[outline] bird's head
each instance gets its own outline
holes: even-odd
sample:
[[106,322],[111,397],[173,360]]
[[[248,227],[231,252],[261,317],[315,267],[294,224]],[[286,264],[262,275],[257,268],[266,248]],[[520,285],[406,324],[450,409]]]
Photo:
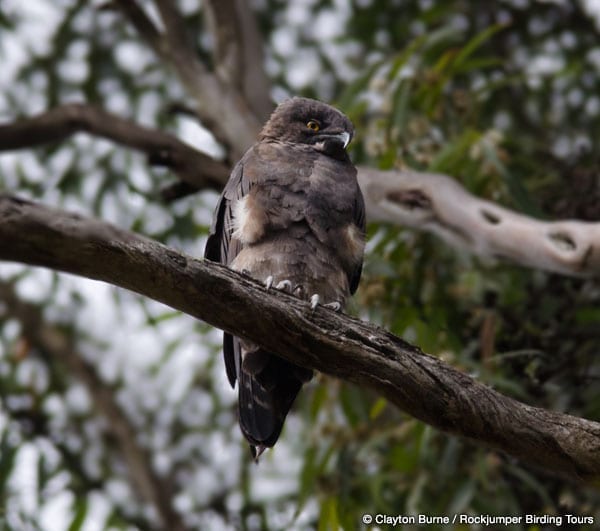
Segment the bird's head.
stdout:
[[259,135],[259,140],[273,140],[292,143],[307,144],[329,156],[345,159],[347,155],[345,149],[352,138],[354,131],[353,125],[345,115],[336,109],[322,102],[308,98],[294,97],[283,102],[275,110]]

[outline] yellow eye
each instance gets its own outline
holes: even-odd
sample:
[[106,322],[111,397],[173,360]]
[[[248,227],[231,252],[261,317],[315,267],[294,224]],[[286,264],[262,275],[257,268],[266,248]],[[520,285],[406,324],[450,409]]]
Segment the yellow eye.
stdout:
[[315,132],[319,131],[320,127],[319,123],[313,120],[310,120],[306,125],[308,128]]

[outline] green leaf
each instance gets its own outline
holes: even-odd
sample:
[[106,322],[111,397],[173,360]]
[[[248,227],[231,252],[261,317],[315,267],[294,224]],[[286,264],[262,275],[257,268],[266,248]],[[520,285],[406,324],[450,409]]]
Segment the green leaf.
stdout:
[[410,105],[410,98],[412,91],[412,80],[405,80],[400,82],[399,86],[395,93],[393,103],[393,115],[392,122],[397,129],[399,134],[402,134],[406,128],[408,122],[408,118]]
[[321,410],[323,405],[328,397],[328,390],[326,385],[320,385],[316,387],[313,396],[310,406],[310,418],[314,421]]
[[379,397],[375,402],[371,408],[369,414],[369,418],[374,421],[384,410],[387,404],[387,400],[383,397]]
[[68,531],[79,531],[82,527],[85,521],[88,509],[88,505],[87,498],[77,498],[75,502],[74,515],[70,525],[69,526]]
[[428,35],[424,34],[415,39],[401,52],[393,59],[388,76],[390,81],[395,79],[401,69],[408,61],[428,39]]
[[507,27],[505,24],[495,24],[485,29],[471,39],[458,53],[455,57],[453,63],[453,69],[455,72],[462,67],[469,57],[479,48],[494,35]]
[[366,89],[371,80],[377,71],[382,65],[384,61],[381,60],[374,63],[368,67],[365,73],[358,77],[354,82],[347,86],[345,90],[337,100],[336,106],[345,111],[352,107],[356,100]]
[[9,442],[9,434],[8,430],[3,433],[0,443],[0,494],[4,493],[6,484],[12,472],[18,451],[18,447],[11,446]]
[[318,525],[318,531],[338,531],[340,528],[337,505],[337,499],[331,496],[322,501]]

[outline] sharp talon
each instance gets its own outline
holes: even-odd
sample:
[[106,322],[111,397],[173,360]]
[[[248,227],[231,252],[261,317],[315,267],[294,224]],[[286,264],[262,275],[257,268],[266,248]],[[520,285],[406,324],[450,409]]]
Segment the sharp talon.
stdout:
[[276,289],[290,293],[292,292],[292,283],[288,280],[284,280],[280,282],[276,285]]
[[338,312],[341,310],[342,306],[340,302],[336,301],[329,303],[323,305],[323,306],[332,310],[336,312]]
[[310,299],[310,305],[312,310],[314,310],[317,306],[319,304],[320,298],[318,294],[313,294]]
[[265,286],[268,291],[271,287],[272,287],[274,279],[272,275],[269,275],[265,281]]

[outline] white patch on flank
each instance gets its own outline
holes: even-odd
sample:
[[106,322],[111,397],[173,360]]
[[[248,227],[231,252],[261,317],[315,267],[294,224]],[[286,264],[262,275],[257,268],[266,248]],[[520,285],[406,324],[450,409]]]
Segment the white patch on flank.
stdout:
[[249,244],[254,243],[260,239],[263,235],[264,231],[263,215],[260,211],[252,208],[252,200],[251,196],[247,196],[235,202],[233,206],[232,214],[233,220],[233,227],[234,231],[232,235],[244,244]]
[[358,261],[362,259],[365,244],[364,237],[358,227],[352,223],[345,228],[343,235],[345,239],[345,243],[350,252],[351,259],[354,261]]

